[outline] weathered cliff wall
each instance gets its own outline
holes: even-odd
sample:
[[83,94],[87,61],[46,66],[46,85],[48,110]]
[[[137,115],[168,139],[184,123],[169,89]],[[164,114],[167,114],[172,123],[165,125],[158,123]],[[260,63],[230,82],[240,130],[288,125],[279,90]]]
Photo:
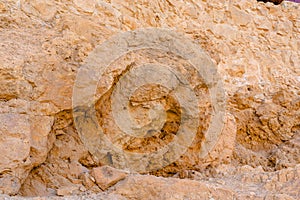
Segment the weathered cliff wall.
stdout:
[[[189,193],[196,199],[201,195],[181,187],[190,183],[193,187],[224,188],[216,191],[220,198],[228,194],[241,198],[248,196],[252,198],[295,198],[299,197],[300,159],[300,5],[286,1],[280,5],[267,4],[253,0],[245,1],[231,0],[227,1],[213,0],[209,1],[191,0],[186,1],[172,0],[163,1],[79,0],[58,1],[26,0],[0,0],[0,191],[6,194],[31,196],[40,195],[56,195],[59,189],[65,188],[71,194],[78,194],[84,191],[102,192],[100,188],[92,181],[91,172],[94,168],[107,163],[97,161],[79,136],[74,124],[72,113],[72,92],[80,66],[85,62],[89,54],[99,45],[117,33],[149,27],[165,28],[179,33],[192,40],[210,56],[224,82],[224,87],[227,97],[225,125],[219,142],[209,157],[201,159],[197,157],[207,128],[211,107],[205,95],[209,94],[205,85],[195,92],[203,99],[200,121],[202,125],[198,130],[196,138],[187,152],[176,162],[151,173],[167,177],[174,175],[189,179],[196,179],[198,183],[188,180],[166,179],[133,175],[110,191],[125,197],[138,199],[144,195],[143,191],[138,194],[133,192],[156,182],[161,189],[151,198],[160,198],[164,190],[184,191],[179,194],[178,199]],[[137,92],[132,100],[131,113],[137,113],[136,118],[146,124],[144,114],[156,95],[160,97],[158,102],[170,110],[163,132],[157,139],[132,140],[123,147],[130,152],[152,151],[171,141],[180,124],[180,113],[177,100],[169,96],[161,100],[161,91],[155,86]],[[135,62],[136,65],[145,61],[177,63],[179,67],[188,65],[183,61],[166,54],[147,50],[128,54],[115,62],[107,76],[107,82],[101,81],[98,93],[102,95],[97,101],[96,106],[99,124],[103,125],[108,135],[113,139],[119,130],[110,121],[111,92],[105,83],[113,85],[129,64]],[[192,75],[186,75],[195,86],[203,85],[200,78]],[[238,188],[239,181],[245,184],[245,189]],[[260,189],[250,190],[252,183]],[[172,192],[164,198],[174,199]],[[217,198],[211,190],[209,194]],[[169,187],[168,182],[176,185]],[[216,187],[214,181],[219,181]]]

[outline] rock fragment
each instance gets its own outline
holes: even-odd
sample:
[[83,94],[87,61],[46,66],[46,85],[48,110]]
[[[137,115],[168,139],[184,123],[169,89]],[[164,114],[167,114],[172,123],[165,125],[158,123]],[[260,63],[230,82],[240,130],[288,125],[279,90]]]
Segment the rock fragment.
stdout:
[[128,174],[127,172],[116,169],[109,166],[101,166],[103,167],[98,167],[93,169],[91,173],[92,176],[94,177],[97,184],[102,190],[105,190],[112,186],[121,180],[125,179],[126,178]]

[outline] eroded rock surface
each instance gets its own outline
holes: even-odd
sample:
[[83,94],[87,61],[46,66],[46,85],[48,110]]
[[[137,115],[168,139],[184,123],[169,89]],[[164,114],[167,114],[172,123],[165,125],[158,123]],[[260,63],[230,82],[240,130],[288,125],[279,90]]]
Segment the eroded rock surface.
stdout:
[[[147,2],[87,0],[61,1],[19,0],[5,0],[0,2],[0,192],[11,195],[40,196],[71,195],[80,195],[92,199],[155,199],[159,198],[172,199],[193,199],[206,198],[223,199],[227,197],[242,199],[298,199],[300,183],[299,171],[300,155],[300,10],[299,4],[284,2],[276,6],[270,3],[265,4],[254,0],[244,1],[233,0],[229,1],[155,1]],[[98,186],[91,172],[98,167],[112,163],[114,156],[108,154],[106,162],[99,162],[83,143],[75,127],[72,112],[72,91],[78,70],[92,50],[113,35],[121,32],[148,27],[168,28],[180,33],[191,39],[211,57],[224,81],[224,86],[227,96],[227,112],[224,129],[214,150],[204,159],[198,158],[201,141],[206,140],[203,133],[208,127],[211,110],[207,87],[196,74],[189,70],[191,83],[198,87],[197,94],[201,99],[200,126],[196,138],[186,153],[175,162],[159,170],[151,172],[152,175],[170,177],[166,178],[132,173],[126,178],[103,192]],[[152,139],[126,139],[120,144],[129,152],[143,152],[152,151],[171,141],[179,126],[181,114],[177,100],[171,96],[164,96],[165,88],[154,86],[148,86],[136,91],[130,100],[132,116],[138,123],[147,124],[149,107],[157,103],[163,105],[167,111],[167,122],[162,132]],[[174,65],[188,67],[185,61],[164,52],[143,50],[126,54],[110,66],[111,73],[107,73],[100,83],[97,92],[100,97],[96,103],[97,119],[110,138],[120,130],[111,122],[110,103],[110,85],[115,82],[128,66],[141,64],[146,61],[173,63]]]

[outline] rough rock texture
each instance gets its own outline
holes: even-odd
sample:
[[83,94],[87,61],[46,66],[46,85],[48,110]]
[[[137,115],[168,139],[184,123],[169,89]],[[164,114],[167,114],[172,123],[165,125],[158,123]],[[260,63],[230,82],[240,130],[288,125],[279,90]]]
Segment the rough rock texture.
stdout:
[[[253,0],[245,1],[232,0],[190,1],[170,0],[166,1],[74,0],[65,1],[19,0],[0,0],[0,191],[5,194],[30,196],[73,195],[83,195],[75,198],[106,199],[192,199],[207,198],[222,199],[226,197],[244,199],[299,199],[300,177],[299,172],[300,154],[300,5],[285,1],[277,6],[270,3],[264,3]],[[83,144],[75,128],[72,113],[72,91],[77,72],[91,51],[114,34],[146,27],[159,27],[172,29],[195,41],[212,59],[224,81],[224,87],[227,94],[227,112],[224,129],[216,147],[205,160],[198,159],[199,145],[204,138],[200,131],[191,148],[176,162],[152,173],[157,176],[172,177],[166,178],[144,175],[132,174],[104,192],[97,186],[91,172],[94,168],[110,163],[109,155],[106,164],[96,160]],[[157,101],[173,111],[168,116],[163,140],[142,140],[136,139],[127,144],[126,149],[132,151],[150,151],[171,140],[178,128],[176,124],[180,118],[176,100],[171,97]],[[114,63],[120,70],[106,76],[112,83],[127,66],[121,62],[133,60],[138,64],[146,58],[157,61],[161,58],[170,63],[177,62],[176,58],[167,55],[157,56],[158,52],[139,51],[130,53]],[[151,95],[161,95],[161,91],[144,88],[136,93],[132,100],[131,113],[145,113],[151,101]],[[108,118],[98,118],[100,124],[108,124],[105,128],[111,135],[116,134],[116,127],[109,123],[109,106],[108,102],[110,90],[96,102],[97,113]],[[202,129],[206,130],[209,117],[205,115],[210,109],[206,96],[208,92],[204,85],[199,92],[203,97]],[[149,97],[143,107],[140,97],[146,93]],[[143,123],[148,119],[137,115],[136,119]],[[195,78],[195,85],[200,84],[201,80]],[[106,90],[100,87],[98,93]]]
[[127,175],[127,173],[113,168],[108,166],[104,166],[102,167],[94,168],[92,172],[91,173],[92,175],[95,179],[95,181],[99,187],[103,190],[105,190],[112,186],[121,180],[125,179]]

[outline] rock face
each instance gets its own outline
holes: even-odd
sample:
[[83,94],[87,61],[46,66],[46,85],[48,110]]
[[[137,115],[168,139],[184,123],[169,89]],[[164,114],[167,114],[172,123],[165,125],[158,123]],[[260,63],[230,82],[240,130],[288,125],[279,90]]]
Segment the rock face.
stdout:
[[[300,161],[300,37],[299,4],[284,2],[277,6],[253,0],[245,1],[232,0],[228,1],[213,0],[209,1],[151,1],[147,2],[78,0],[61,2],[52,0],[47,1],[5,0],[0,2],[0,189],[3,194],[29,196],[81,195],[91,199],[222,199],[226,198],[251,199],[298,199],[300,183],[299,167]],[[84,86],[87,92],[82,94],[82,101],[87,100],[86,95],[97,74],[86,73],[80,76],[82,68],[92,62],[104,64],[124,44],[133,49],[146,45],[147,37],[110,43],[106,41],[117,34],[149,27],[167,29],[179,34],[193,43],[206,58],[210,58],[211,73],[217,72],[223,81],[224,96],[216,97],[226,101],[223,123],[217,138],[205,156],[200,156],[209,138],[210,123],[216,108],[212,97],[214,84],[210,84],[192,66],[193,61],[172,53],[182,47],[166,45],[159,50],[154,47],[126,52],[109,64],[100,81],[96,82],[95,97],[91,107],[74,107],[74,86],[81,80],[88,80]],[[195,137],[175,162],[164,161],[163,165],[155,160],[151,164],[158,168],[138,174],[126,165],[129,161],[110,150],[109,144],[105,149],[94,148],[94,144],[100,145],[98,134],[82,135],[76,124],[76,111],[87,123],[85,128],[91,131],[99,125],[111,144],[130,154],[155,152],[180,137],[178,133],[185,120],[197,119],[197,126],[189,125],[196,128]],[[191,101],[182,105],[185,95],[179,98],[167,88],[155,83],[162,82],[181,86],[184,78],[188,82],[197,99],[196,104]],[[124,101],[120,98],[114,98],[119,92],[126,96],[126,86],[133,88],[139,86],[137,80],[148,80],[138,74],[145,73],[155,82],[138,88]],[[108,170],[100,171],[109,166],[131,170],[130,174],[103,182]],[[132,120],[139,129],[154,127],[146,132],[132,132],[137,135],[120,136]],[[116,44],[119,48],[105,50],[107,57],[92,58],[103,51],[97,47]],[[163,64],[177,71],[168,80],[161,70]],[[156,71],[134,71],[149,63],[158,67]],[[149,164],[137,157],[135,161],[136,167]],[[122,118],[122,105],[131,118]],[[159,38],[166,43],[173,40],[164,35]],[[186,111],[194,112],[200,115],[185,115]],[[193,52],[186,42],[186,52]],[[116,107],[118,112],[117,116],[112,112]],[[124,82],[127,76],[129,81]]]

